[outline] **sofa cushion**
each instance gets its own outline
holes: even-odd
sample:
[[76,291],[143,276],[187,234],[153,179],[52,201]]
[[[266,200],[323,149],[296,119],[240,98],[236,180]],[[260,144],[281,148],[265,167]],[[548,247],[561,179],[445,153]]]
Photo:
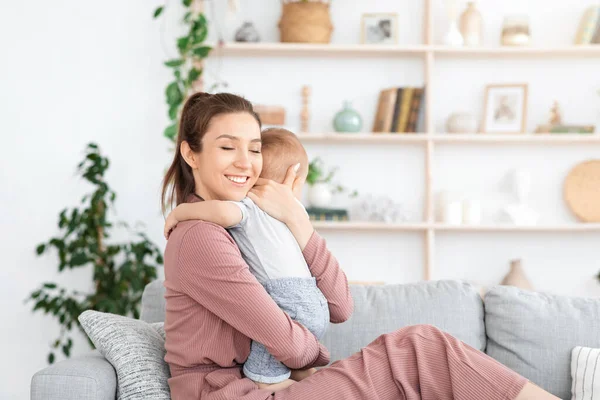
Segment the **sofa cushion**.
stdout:
[[477,290],[469,284],[457,281],[431,281],[411,284],[375,285],[352,285],[351,289],[354,301],[354,311],[349,320],[341,324],[331,324],[322,341],[330,352],[332,361],[345,358],[358,351],[382,334],[389,333],[406,326],[421,324],[431,324],[449,333],[475,348],[484,351],[486,344],[483,316],[483,303]]
[[[596,349],[578,346],[573,349],[571,356],[571,376],[573,381],[571,390],[572,394],[571,400],[600,400],[600,369],[598,369],[598,365],[600,358],[600,349]],[[594,381],[598,377],[598,382]]]
[[486,352],[492,357],[560,398],[571,398],[571,354],[574,347],[579,346],[600,348],[600,299],[589,299],[530,292],[507,286],[497,286],[488,291],[485,297],[485,320],[488,345]]
[[164,322],[165,316],[165,307],[166,305],[164,297],[165,292],[165,288],[163,284],[164,280],[158,279],[148,284],[144,289],[142,296],[142,304],[140,316],[140,319],[146,322],[153,323],[160,322]]
[[170,400],[170,393],[168,382],[170,376],[168,364],[164,361],[165,351],[165,337],[163,323],[150,324],[143,321],[108,313],[89,310],[82,313],[78,319],[90,339],[103,356],[111,363],[116,372],[118,384],[117,399],[124,400],[144,399],[161,400]]

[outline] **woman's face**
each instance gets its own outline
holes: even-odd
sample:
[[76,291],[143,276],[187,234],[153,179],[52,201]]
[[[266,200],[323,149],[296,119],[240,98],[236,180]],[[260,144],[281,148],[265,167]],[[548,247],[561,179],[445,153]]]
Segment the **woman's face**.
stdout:
[[188,152],[189,157],[184,156],[193,169],[196,193],[206,200],[228,200],[239,201],[243,199],[254,185],[262,170],[261,135],[258,123],[249,113],[239,113],[223,114],[213,117],[202,140],[202,152],[195,153]]

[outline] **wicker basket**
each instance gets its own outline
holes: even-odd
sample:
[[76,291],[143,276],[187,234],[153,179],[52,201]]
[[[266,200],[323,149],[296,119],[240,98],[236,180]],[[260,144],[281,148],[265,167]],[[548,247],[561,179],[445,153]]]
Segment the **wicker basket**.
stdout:
[[283,2],[282,15],[279,24],[281,42],[306,43],[329,43],[331,38],[333,27],[330,16],[330,8],[328,3],[316,2]]

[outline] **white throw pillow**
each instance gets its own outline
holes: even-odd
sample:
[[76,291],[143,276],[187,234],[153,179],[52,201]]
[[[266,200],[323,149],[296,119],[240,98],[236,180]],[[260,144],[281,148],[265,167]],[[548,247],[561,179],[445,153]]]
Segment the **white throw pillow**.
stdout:
[[600,400],[600,349],[577,346],[572,350],[571,359],[572,392],[572,400]]
[[143,321],[109,313],[87,310],[81,314],[78,318],[83,328],[100,353],[112,364],[116,371],[118,383],[117,396],[119,400],[147,399],[158,400],[170,400],[170,392],[167,380],[170,376],[168,364],[164,361],[165,349],[164,328],[162,322],[150,324]]

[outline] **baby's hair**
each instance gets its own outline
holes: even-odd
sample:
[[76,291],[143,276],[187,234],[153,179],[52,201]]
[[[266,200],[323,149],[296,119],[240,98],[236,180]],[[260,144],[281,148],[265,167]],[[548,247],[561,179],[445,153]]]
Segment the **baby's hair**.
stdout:
[[261,175],[262,178],[270,179],[280,183],[284,180],[287,170],[293,164],[300,163],[300,167],[296,176],[305,176],[308,172],[308,156],[303,146],[295,134],[283,128],[269,128],[262,131],[261,137],[262,143],[261,151],[263,155],[263,167]]

